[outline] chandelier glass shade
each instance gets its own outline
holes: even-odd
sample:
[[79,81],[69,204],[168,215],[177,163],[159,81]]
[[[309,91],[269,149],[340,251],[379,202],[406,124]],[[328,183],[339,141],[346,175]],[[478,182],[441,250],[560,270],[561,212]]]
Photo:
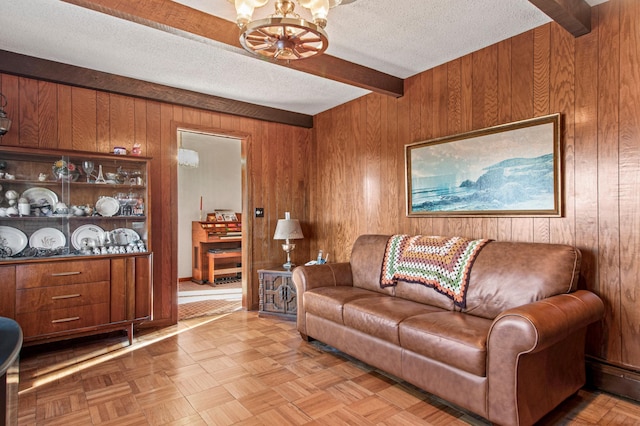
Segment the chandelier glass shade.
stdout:
[[199,166],[199,153],[196,151],[180,147],[178,151],[178,165],[187,167],[196,168]]
[[228,0],[235,4],[237,15],[237,23],[241,31],[240,42],[246,50],[256,55],[277,60],[295,60],[309,58],[323,53],[328,48],[328,37],[324,29],[327,23],[328,10],[340,4],[342,0],[300,0],[296,2],[310,13],[312,19],[304,19],[295,12],[295,5],[293,0],[273,0],[275,12],[267,17],[262,19],[252,20],[254,10],[267,4],[269,0]]

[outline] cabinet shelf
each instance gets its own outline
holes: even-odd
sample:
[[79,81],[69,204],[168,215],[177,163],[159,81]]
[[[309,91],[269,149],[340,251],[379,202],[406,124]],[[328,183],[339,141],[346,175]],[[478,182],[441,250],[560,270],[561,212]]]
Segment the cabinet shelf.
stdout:
[[101,221],[114,220],[145,220],[148,218],[142,214],[142,216],[132,215],[120,215],[116,216],[70,216],[69,219],[72,220],[78,220],[82,221],[84,220],[88,221],[95,220]]
[[[139,189],[143,190],[146,189],[146,185],[141,185],[125,183],[109,183],[81,182],[78,181],[74,182],[68,182],[69,186],[74,187],[93,187],[95,186],[104,188],[125,189]],[[41,180],[21,179],[1,179],[0,184],[4,183],[14,185],[26,185],[32,187],[60,187],[61,184],[68,184],[66,182],[51,180],[39,181]]]
[[123,215],[121,216],[78,216],[70,215],[66,216],[58,215],[52,216],[16,216],[0,217],[0,223],[5,221],[9,222],[14,221],[57,221],[61,220],[94,221],[121,220],[147,220],[146,216]]
[[148,256],[152,254],[149,250],[144,252],[108,254],[90,255],[86,255],[68,254],[47,256],[27,257],[22,258],[18,257],[0,258],[0,267],[15,264],[20,264],[37,263],[48,262],[58,260],[74,260],[85,259],[90,260],[97,259],[126,258],[134,256]]

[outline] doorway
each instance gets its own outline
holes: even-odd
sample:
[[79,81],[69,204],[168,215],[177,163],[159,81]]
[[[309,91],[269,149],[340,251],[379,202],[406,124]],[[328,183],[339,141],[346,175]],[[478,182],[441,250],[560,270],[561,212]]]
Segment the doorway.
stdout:
[[[230,277],[222,282],[211,279],[203,283],[192,282],[194,259],[194,252],[192,242],[192,222],[206,221],[207,214],[219,210],[224,210],[242,213],[243,192],[241,139],[183,129],[178,129],[178,147],[191,151],[189,164],[179,164],[177,173],[178,195],[177,199],[178,217],[178,319],[182,320],[195,317],[229,312],[242,309],[242,276]],[[197,166],[193,160],[194,152],[198,154]]]

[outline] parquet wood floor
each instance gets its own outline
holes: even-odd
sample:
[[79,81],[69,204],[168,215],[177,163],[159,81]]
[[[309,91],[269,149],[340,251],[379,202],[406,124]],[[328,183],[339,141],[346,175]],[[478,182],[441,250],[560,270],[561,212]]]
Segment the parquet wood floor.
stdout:
[[[259,318],[256,312],[241,311],[226,315],[182,321],[178,325],[160,330],[141,330],[131,347],[126,346],[126,337],[117,334],[23,349],[20,366],[19,425],[308,425],[487,425],[483,420],[449,405],[445,402],[319,343],[311,344],[301,340],[293,323],[273,318]],[[599,392],[581,390],[542,421],[543,425],[603,425],[640,424],[640,404]]]

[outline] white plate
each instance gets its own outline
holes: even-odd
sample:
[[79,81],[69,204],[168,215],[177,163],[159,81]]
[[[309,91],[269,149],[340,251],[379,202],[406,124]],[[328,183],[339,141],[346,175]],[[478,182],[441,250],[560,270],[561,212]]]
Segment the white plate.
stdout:
[[[38,187],[34,187],[26,190],[22,193],[21,198],[27,198],[32,206],[38,207],[44,204],[49,204],[53,210],[58,200],[58,196],[52,191],[46,188]],[[42,202],[44,199],[44,203]]]
[[5,246],[11,249],[11,256],[14,256],[18,254],[26,247],[28,240],[26,235],[19,229],[7,226],[0,226],[0,238]]
[[40,228],[33,233],[29,239],[29,245],[34,248],[51,249],[61,247],[66,245],[66,238],[62,232],[54,228]]
[[[141,239],[139,234],[135,230],[127,228],[118,228],[111,232],[112,236],[112,240],[120,245],[126,245],[130,243],[135,242]],[[126,242],[119,239],[117,234],[121,233],[125,235]]]
[[87,238],[93,239],[97,243],[99,240],[99,235],[105,232],[101,227],[91,224],[86,224],[81,226],[80,226],[72,233],[71,240],[73,246],[76,250],[80,250],[82,247],[82,239]]
[[114,215],[120,210],[120,205],[116,199],[111,197],[101,197],[96,203],[96,212],[103,216],[109,217]]

